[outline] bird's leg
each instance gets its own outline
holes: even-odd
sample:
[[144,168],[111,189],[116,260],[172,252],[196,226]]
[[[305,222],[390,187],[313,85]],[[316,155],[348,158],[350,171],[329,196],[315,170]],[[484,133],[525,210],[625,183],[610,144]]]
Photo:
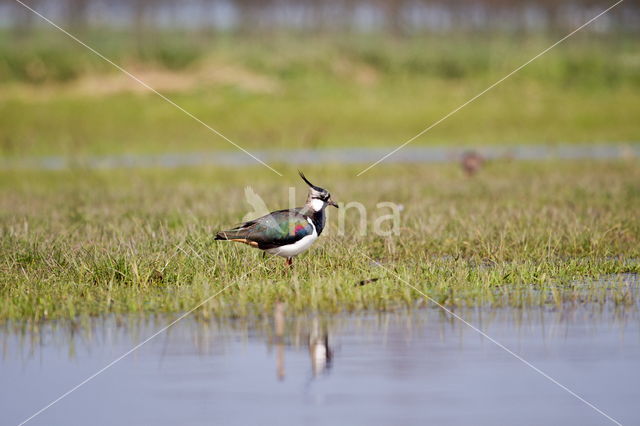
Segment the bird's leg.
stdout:
[[292,268],[292,257],[287,257],[286,260],[286,265],[290,268]]

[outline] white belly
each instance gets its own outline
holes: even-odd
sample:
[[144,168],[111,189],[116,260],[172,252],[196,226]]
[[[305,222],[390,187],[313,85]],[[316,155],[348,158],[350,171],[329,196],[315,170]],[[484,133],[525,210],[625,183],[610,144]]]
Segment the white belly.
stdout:
[[315,227],[313,227],[313,234],[304,237],[296,242],[292,244],[287,245],[265,250],[267,253],[284,257],[292,257],[297,255],[307,250],[318,237]]

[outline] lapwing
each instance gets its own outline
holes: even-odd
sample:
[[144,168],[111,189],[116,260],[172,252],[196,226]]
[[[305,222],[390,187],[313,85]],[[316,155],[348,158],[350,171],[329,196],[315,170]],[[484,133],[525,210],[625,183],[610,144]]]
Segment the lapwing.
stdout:
[[246,222],[235,228],[217,233],[215,240],[227,240],[244,243],[270,254],[286,258],[286,265],[292,266],[292,258],[308,249],[323,231],[326,219],[325,214],[325,207],[330,206],[338,207],[327,190],[314,185],[305,177],[303,173],[299,172],[300,176],[310,188],[305,205],[298,208],[275,211],[265,216]]
[[480,169],[484,165],[485,159],[481,154],[475,151],[467,151],[462,154],[460,161],[460,164],[463,170],[468,177],[474,176]]

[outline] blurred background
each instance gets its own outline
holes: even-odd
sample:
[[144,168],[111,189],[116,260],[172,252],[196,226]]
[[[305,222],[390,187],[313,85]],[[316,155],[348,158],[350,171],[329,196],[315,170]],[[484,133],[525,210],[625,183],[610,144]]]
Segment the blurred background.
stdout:
[[[28,4],[248,150],[305,148],[396,147],[612,4],[590,0],[551,1],[469,0],[443,1],[421,0],[192,0],[179,2],[139,0],[27,0]],[[6,162],[22,157],[179,153],[230,151],[233,147],[13,0],[1,0],[0,5],[0,154]],[[640,83],[640,1],[626,1],[445,122],[415,141],[414,145],[456,146],[630,142],[638,139],[637,115]]]

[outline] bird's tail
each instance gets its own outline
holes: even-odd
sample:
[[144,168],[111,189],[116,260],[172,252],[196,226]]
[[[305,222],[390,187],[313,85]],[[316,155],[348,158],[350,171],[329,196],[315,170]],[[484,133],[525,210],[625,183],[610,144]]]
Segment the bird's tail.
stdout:
[[227,232],[225,231],[221,231],[217,233],[215,237],[215,240],[228,240],[229,238],[229,236]]
[[242,224],[232,229],[228,230],[219,231],[216,235],[215,240],[224,240],[241,239],[245,238],[250,234],[249,230],[257,222],[253,221],[249,221]]
[[246,236],[244,231],[240,229],[233,229],[231,230],[227,230],[219,231],[216,235],[215,240],[230,240],[234,239],[243,238]]

